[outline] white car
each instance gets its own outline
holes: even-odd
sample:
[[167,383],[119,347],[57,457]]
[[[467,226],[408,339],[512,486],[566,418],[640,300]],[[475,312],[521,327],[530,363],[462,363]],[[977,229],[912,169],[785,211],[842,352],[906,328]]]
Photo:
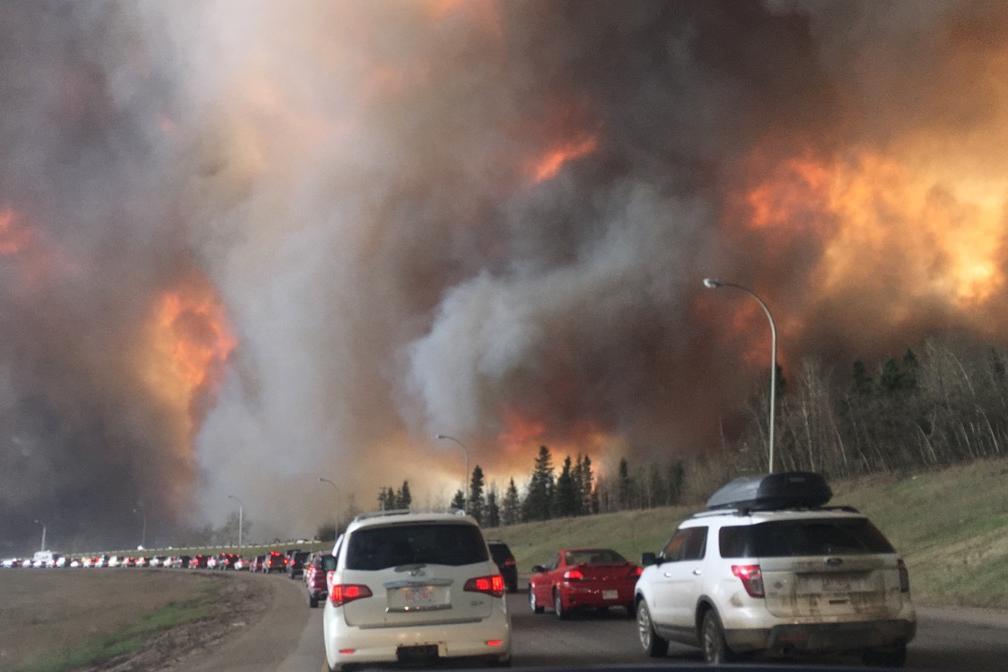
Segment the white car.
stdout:
[[708,663],[730,662],[749,652],[790,653],[860,653],[867,664],[896,667],[905,665],[907,645],[916,634],[916,614],[910,598],[908,573],[902,559],[866,517],[850,507],[825,507],[832,494],[820,475],[794,472],[737,479],[713,495],[706,510],[684,521],[660,553],[643,555],[645,567],[635,589],[639,641],[647,654],[656,658],[666,655],[669,640],[701,647]]
[[511,657],[511,629],[503,579],[491,557],[479,526],[472,517],[449,514],[425,514],[396,511],[359,516],[351,523],[334,548],[323,617],[324,643],[328,668],[335,671],[347,665],[401,661],[421,662],[447,658],[478,659],[493,664],[508,665]]

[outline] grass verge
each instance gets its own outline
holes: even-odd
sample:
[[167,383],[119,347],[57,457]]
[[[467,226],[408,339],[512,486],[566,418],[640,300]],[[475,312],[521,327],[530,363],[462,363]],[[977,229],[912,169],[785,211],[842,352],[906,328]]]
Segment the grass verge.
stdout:
[[199,596],[183,601],[173,602],[142,616],[133,624],[119,631],[91,639],[72,649],[55,652],[51,655],[38,658],[19,668],[17,672],[62,672],[101,664],[139,650],[154,637],[174,627],[208,618],[212,614],[214,605],[219,602],[219,594],[223,587],[222,582],[213,582],[204,587]]

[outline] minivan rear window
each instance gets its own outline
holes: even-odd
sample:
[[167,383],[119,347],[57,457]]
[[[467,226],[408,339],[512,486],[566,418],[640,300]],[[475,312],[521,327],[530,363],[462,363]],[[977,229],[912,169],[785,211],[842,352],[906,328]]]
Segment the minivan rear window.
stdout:
[[408,524],[374,527],[358,530],[350,535],[345,568],[355,570],[376,570],[411,564],[435,564],[459,566],[488,561],[487,551],[480,530],[472,524],[437,523],[433,524]]
[[802,519],[766,522],[753,525],[722,527],[719,532],[719,545],[722,558],[819,556],[824,555],[888,554],[896,552],[880,531],[867,518]]

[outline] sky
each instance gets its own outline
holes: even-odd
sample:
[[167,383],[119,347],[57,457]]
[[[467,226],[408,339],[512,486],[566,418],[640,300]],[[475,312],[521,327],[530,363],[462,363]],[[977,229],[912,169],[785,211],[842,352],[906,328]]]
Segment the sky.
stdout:
[[999,345],[1005,341],[1005,240],[1008,14],[1002,2],[670,2],[217,0],[203,3],[13,1],[0,4],[0,445],[0,556],[32,546],[44,521],[53,544],[84,549],[132,542],[145,516],[151,539],[177,543],[187,526],[222,523],[240,498],[256,537],[305,536],[335,507],[371,508],[379,487],[409,481],[419,506],[443,505],[461,484],[464,463],[458,446],[434,435],[456,436],[499,487],[528,473],[539,444],[562,454],[588,453],[603,472],[618,456],[677,457],[718,450],[722,418],[736,414],[767,376],[769,349],[766,321],[757,304],[738,292],[705,290],[700,280],[710,275],[753,288],[775,311],[784,371],[808,357],[839,366],[899,353],[929,335],[964,332]]

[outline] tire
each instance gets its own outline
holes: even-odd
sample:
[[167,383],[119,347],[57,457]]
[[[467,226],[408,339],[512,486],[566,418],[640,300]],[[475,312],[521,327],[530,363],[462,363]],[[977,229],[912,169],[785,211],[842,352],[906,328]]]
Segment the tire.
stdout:
[[863,653],[862,658],[864,663],[869,666],[887,667],[894,668],[902,668],[905,666],[907,657],[907,647],[904,642],[891,649],[873,650],[868,650]]
[[318,598],[310,593],[308,599],[309,608],[318,608]]
[[644,651],[649,657],[658,658],[663,657],[667,654],[668,648],[668,641],[661,637],[655,632],[648,608],[645,600],[641,599],[637,605],[635,612],[638,629],[639,640]]
[[538,604],[535,598],[534,592],[530,586],[529,593],[529,604],[531,611],[535,614],[542,614],[544,611],[544,607]]
[[705,661],[709,664],[719,665],[736,661],[736,657],[726,644],[723,630],[716,612],[712,609],[708,609],[703,618],[701,629],[701,644]]
[[569,611],[563,608],[562,600],[559,591],[554,591],[554,611],[557,618],[561,620],[567,620],[571,617]]

